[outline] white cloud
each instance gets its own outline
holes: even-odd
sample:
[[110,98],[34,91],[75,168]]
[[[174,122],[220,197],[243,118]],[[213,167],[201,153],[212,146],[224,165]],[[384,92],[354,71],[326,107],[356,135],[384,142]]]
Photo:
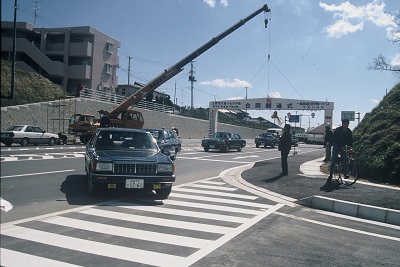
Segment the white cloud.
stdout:
[[236,88],[243,87],[247,87],[251,88],[251,84],[250,83],[246,81],[242,81],[236,78],[232,81],[228,79],[227,80],[221,79],[216,79],[212,81],[208,81],[200,82],[199,84],[203,85],[207,85],[217,87],[223,88],[224,87]]
[[371,102],[378,104],[382,99],[370,99]]
[[[214,8],[216,4],[216,0],[203,0],[204,4],[205,3],[209,6],[213,8]],[[220,5],[224,6],[225,7],[229,5],[228,0],[220,0]]]
[[395,66],[400,66],[400,54],[396,54],[392,59],[390,65]]
[[320,2],[318,6],[329,12],[334,12],[333,18],[334,18],[336,22],[324,28],[329,37],[339,38],[347,34],[363,30],[364,22],[370,22],[379,27],[385,27],[388,33],[391,29],[396,26],[392,15],[384,12],[385,3],[381,0],[372,0],[374,1],[366,5],[356,6],[347,1],[338,5],[334,4],[330,5]]
[[280,98],[281,96],[282,95],[278,92],[276,91],[274,92],[269,92],[267,96],[271,97],[272,98]]

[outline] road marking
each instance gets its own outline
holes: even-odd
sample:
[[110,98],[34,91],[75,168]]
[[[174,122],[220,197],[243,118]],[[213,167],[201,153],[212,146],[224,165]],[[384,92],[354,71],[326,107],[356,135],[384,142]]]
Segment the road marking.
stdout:
[[77,171],[73,169],[69,170],[63,170],[57,171],[45,172],[37,173],[21,174],[17,175],[3,176],[0,177],[1,179],[6,178],[20,177],[31,176],[47,174],[52,173],[59,173],[68,172]]
[[81,220],[57,216],[49,218],[40,220],[43,222],[59,225],[67,227],[73,227],[73,228],[105,234],[130,238],[134,239],[138,239],[181,246],[196,248],[200,248],[207,245],[211,241],[203,239],[187,237],[161,233],[122,227]]
[[350,228],[332,224],[322,222],[310,219],[308,219],[292,215],[279,212],[276,212],[275,214],[294,219],[298,220],[312,223],[320,225],[338,229],[355,233],[357,233],[365,235],[377,237],[390,240],[399,241],[400,243],[400,238],[389,236],[373,233],[355,229]]
[[257,155],[250,155],[248,156],[236,157],[232,159],[236,159],[251,158],[259,158],[259,156]]
[[93,241],[42,231],[17,226],[7,229],[2,229],[1,234],[12,237],[62,248],[82,252],[124,260],[158,266],[169,266],[173,263],[182,261],[184,258],[182,257],[161,253],[132,248]]
[[198,193],[202,194],[219,196],[224,197],[231,197],[245,199],[249,199],[254,200],[258,198],[257,196],[253,196],[240,194],[236,194],[220,192],[212,191],[208,191],[192,189],[180,187],[176,188],[173,190],[178,192],[193,193]]
[[[67,261],[74,258],[74,253],[64,253],[69,250],[92,254],[91,259],[96,263],[96,256],[111,258],[117,265],[119,260],[157,266],[189,266],[229,241],[267,216],[284,206],[283,204],[270,205],[256,202],[257,196],[228,193],[223,189],[237,190],[225,183],[218,176],[198,181],[174,187],[169,199],[162,200],[146,199],[139,199],[137,203],[126,202],[122,199],[100,203],[90,206],[82,207],[21,220],[9,223],[1,224],[1,236],[8,236],[18,239],[22,242],[25,240],[56,247],[52,258]],[[12,258],[19,256],[31,260],[38,266],[62,266],[58,261],[45,263],[47,259],[14,251],[9,251],[7,242],[3,242],[2,246],[5,252],[2,256],[2,261],[9,262],[13,265],[20,266]],[[181,253],[169,252],[161,246],[182,246]],[[151,244],[144,246],[139,242],[154,242],[154,251]],[[192,189],[200,186],[203,190]],[[219,197],[210,197],[206,195],[215,195]],[[198,222],[199,219],[208,223]],[[114,239],[112,244],[107,242]],[[178,190],[182,193],[173,193]]]
[[54,266],[61,267],[78,267],[78,265],[69,264],[67,263],[49,259],[32,255],[3,248],[0,248],[1,256],[1,262],[2,266],[35,266],[50,267]]

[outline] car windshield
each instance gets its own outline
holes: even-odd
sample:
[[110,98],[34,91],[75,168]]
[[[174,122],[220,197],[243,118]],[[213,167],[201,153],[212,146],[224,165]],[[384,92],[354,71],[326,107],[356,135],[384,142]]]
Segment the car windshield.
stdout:
[[128,132],[114,131],[104,131],[99,133],[95,142],[95,148],[99,150],[112,150],[110,149],[117,150],[157,150],[158,148],[156,143],[154,139],[150,133],[142,132],[132,132],[126,131]]
[[9,128],[5,131],[21,131],[23,127],[24,126],[13,126]]
[[229,138],[229,133],[220,132],[216,132],[214,136],[214,137],[219,138]]
[[163,132],[159,130],[146,130],[150,132],[152,136],[156,139],[162,139]]

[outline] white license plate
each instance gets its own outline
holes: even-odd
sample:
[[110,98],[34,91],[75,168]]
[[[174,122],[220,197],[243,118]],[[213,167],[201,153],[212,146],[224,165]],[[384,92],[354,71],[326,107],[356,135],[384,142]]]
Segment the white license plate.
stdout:
[[125,189],[126,188],[144,188],[144,180],[142,179],[126,179]]
[[215,148],[215,145],[210,145],[210,148]]

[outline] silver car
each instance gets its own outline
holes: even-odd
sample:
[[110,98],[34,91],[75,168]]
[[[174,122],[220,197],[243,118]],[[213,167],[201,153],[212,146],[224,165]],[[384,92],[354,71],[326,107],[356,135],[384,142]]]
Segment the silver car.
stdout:
[[1,141],[5,146],[10,147],[13,143],[17,143],[22,146],[26,146],[29,144],[37,145],[40,144],[47,144],[51,146],[59,142],[59,137],[57,134],[49,133],[37,126],[29,125],[16,125],[9,128],[5,131],[1,131]]

